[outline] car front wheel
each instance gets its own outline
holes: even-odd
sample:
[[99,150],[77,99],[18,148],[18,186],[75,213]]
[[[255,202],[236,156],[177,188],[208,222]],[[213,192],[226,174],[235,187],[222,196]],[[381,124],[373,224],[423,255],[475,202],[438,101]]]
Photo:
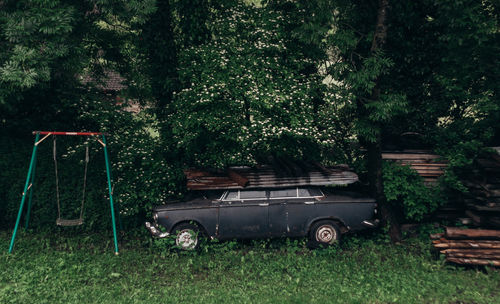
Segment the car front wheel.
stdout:
[[341,233],[340,235],[340,230],[337,224],[332,221],[325,220],[319,221],[313,224],[311,227],[309,235],[309,241],[310,247],[315,248],[328,246],[337,243],[340,239]]
[[182,223],[174,228],[175,234],[175,242],[178,247],[183,250],[194,250],[199,248],[201,232],[199,228],[196,224],[186,223]]

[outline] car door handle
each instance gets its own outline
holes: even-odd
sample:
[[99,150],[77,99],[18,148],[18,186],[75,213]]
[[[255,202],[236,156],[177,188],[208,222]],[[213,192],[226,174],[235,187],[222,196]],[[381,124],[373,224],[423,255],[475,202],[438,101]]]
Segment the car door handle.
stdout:
[[307,201],[303,203],[306,203],[304,204],[311,205],[316,203],[313,201]]
[[262,207],[266,206],[269,206],[269,203],[259,203],[259,206],[264,206]]

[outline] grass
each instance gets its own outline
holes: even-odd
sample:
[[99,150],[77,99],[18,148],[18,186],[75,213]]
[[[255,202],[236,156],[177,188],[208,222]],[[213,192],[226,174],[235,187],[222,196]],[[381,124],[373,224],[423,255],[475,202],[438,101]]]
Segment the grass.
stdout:
[[500,270],[491,268],[464,268],[447,265],[441,260],[433,258],[428,240],[415,238],[398,245],[389,244],[383,238],[347,237],[341,247],[312,251],[304,248],[304,240],[288,240],[245,242],[227,242],[211,244],[198,253],[179,253],[168,249],[164,242],[153,242],[145,237],[122,241],[120,256],[113,256],[111,237],[100,235],[77,236],[66,233],[58,236],[35,233],[19,233],[14,254],[7,254],[10,232],[0,232],[0,303],[215,303],[489,303],[500,303]]

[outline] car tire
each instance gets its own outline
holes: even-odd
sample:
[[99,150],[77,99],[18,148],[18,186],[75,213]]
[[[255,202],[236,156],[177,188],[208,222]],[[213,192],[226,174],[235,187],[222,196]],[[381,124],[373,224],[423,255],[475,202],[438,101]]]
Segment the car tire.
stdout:
[[313,248],[317,248],[326,247],[338,243],[340,240],[341,235],[340,230],[338,226],[335,222],[328,220],[322,220],[314,223],[311,227],[309,234],[309,247],[315,249]]
[[179,249],[188,251],[195,250],[199,249],[200,243],[200,239],[202,235],[200,228],[196,224],[192,223],[182,223],[173,228],[175,239],[175,244]]

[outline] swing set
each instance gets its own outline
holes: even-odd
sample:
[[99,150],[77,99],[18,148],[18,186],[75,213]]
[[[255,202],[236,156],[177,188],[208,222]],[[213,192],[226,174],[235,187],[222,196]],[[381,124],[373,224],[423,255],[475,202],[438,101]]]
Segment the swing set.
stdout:
[[[84,215],[85,198],[87,178],[87,172],[89,160],[89,148],[87,143],[85,150],[85,159],[82,196],[79,218],[74,219],[64,219],[61,215],[61,205],[59,191],[59,183],[57,153],[57,141],[56,139],[58,135],[69,136],[88,136],[93,137],[103,146],[109,194],[114,241],[115,250],[115,254],[118,255],[118,247],[114,206],[113,199],[113,191],[111,179],[111,170],[109,161],[105,134],[98,132],[67,132],[45,131],[34,131],[35,141],[32,154],[27,176],[18,213],[14,230],[9,248],[9,253],[12,252],[23,209],[28,191],[29,193],[28,204],[26,214],[25,228],[27,229],[29,221],[32,204],[33,185],[35,174],[37,150],[39,144],[52,135],[53,139],[53,156],[55,173],[56,195],[57,209],[58,215],[56,221],[57,226],[78,226],[84,223],[83,215]],[[40,135],[44,135],[44,137],[40,139]]]

